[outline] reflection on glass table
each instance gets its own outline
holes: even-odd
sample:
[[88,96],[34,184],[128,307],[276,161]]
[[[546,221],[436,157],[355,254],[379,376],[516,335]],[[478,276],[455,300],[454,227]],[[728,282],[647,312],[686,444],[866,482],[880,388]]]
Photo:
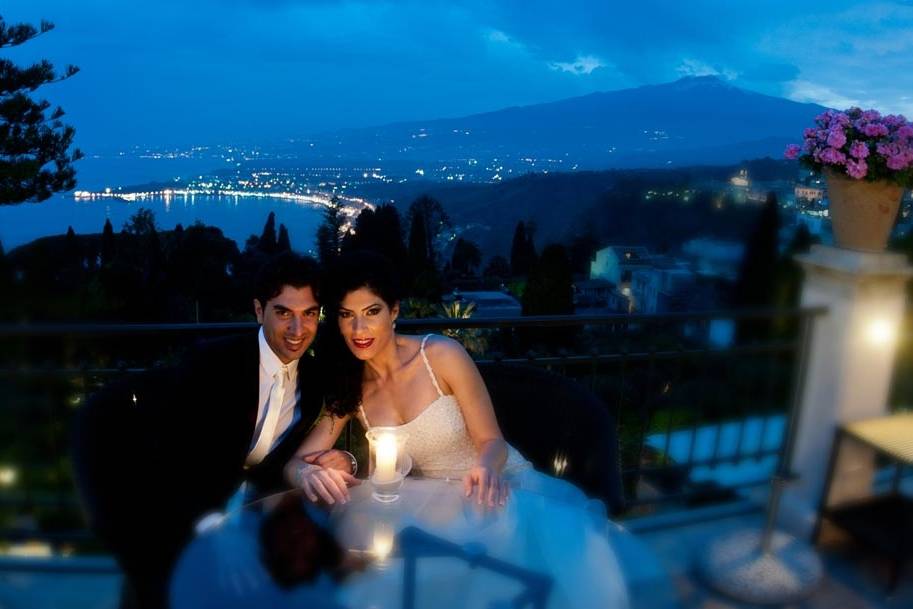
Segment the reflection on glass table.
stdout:
[[[648,548],[625,529],[607,520],[599,502],[591,502],[585,509],[524,488],[514,488],[506,506],[492,509],[464,496],[461,481],[409,477],[400,491],[400,501],[384,503],[373,500],[369,483],[351,489],[351,502],[328,509],[314,507],[300,492],[292,491],[255,501],[229,513],[220,525],[200,535],[186,550],[175,571],[172,583],[173,609],[216,607],[286,606],[369,608],[436,608],[558,607],[677,608],[673,585]],[[516,510],[541,511],[546,526],[536,526],[537,518],[518,517]]]

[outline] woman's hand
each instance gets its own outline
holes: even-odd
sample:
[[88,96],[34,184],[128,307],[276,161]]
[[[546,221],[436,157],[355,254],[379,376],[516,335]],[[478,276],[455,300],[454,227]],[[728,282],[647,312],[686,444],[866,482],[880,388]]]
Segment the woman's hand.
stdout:
[[465,497],[472,497],[474,485],[478,487],[478,504],[487,503],[488,506],[505,505],[509,491],[508,483],[497,470],[488,466],[479,464],[471,468],[463,479]]
[[359,481],[346,471],[329,468],[325,468],[315,464],[304,462],[298,458],[289,463],[287,473],[289,479],[295,487],[302,489],[309,500],[316,502],[322,499],[329,504],[334,504],[338,502],[344,504],[348,502],[350,498],[348,486],[359,485]]

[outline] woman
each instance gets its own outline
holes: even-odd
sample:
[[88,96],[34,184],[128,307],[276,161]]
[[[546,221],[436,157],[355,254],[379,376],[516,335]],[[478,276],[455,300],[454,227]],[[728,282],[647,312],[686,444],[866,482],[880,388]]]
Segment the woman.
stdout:
[[[378,255],[360,253],[344,256],[332,273],[328,298],[330,323],[338,328],[334,347],[341,352],[330,356],[336,383],[327,400],[326,415],[320,419],[285,470],[289,480],[314,501],[348,502],[348,487],[341,473],[304,462],[304,455],[332,447],[349,418],[356,417],[366,429],[375,426],[403,426],[407,432],[406,450],[413,459],[413,472],[428,478],[462,479],[462,492],[474,502],[499,508],[481,520],[463,509],[440,530],[430,532],[457,540],[482,537],[489,555],[550,575],[555,584],[550,597],[555,606],[625,608],[627,599],[621,572],[608,539],[609,526],[602,503],[590,501],[574,485],[538,472],[502,438],[487,389],[473,361],[458,342],[439,336],[412,337],[396,334],[395,325],[399,310],[395,276],[390,263]],[[454,606],[470,606],[462,591],[445,574],[437,584],[452,587]],[[366,598],[385,586],[364,585]]]
[[285,471],[291,483],[304,489],[311,501],[321,498],[328,503],[348,501],[347,485],[342,473],[303,462],[303,455],[331,447],[348,420],[354,415],[366,429],[375,426],[402,426],[408,428],[407,450],[412,458],[414,471],[426,477],[441,478],[462,477],[465,494],[491,506],[506,504],[509,486],[504,474],[514,475],[532,467],[502,437],[487,390],[475,364],[457,341],[441,336],[412,337],[395,333],[395,322],[399,313],[398,294],[394,272],[386,258],[362,252],[345,256],[331,275],[328,316],[335,321],[340,333],[329,343],[334,380],[325,416],[320,419]]

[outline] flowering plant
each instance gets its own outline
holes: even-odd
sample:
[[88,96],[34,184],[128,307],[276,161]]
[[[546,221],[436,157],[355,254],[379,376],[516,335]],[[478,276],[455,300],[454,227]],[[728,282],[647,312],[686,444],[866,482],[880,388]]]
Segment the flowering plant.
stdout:
[[846,175],[853,179],[870,181],[885,180],[905,188],[913,188],[913,125],[900,115],[882,115],[874,110],[864,110],[854,107],[843,112],[828,110],[815,118],[816,128],[805,128],[803,146],[792,144],[786,148],[785,157],[791,159],[798,158],[804,166],[819,172],[826,168]]

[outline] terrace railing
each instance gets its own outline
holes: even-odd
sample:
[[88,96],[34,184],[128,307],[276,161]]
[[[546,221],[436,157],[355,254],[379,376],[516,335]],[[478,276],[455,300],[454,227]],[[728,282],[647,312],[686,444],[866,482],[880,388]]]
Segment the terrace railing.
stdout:
[[[789,449],[784,440],[789,419],[798,406],[813,321],[824,308],[781,310],[721,311],[651,315],[583,315],[489,319],[401,319],[397,328],[408,333],[442,332],[462,341],[478,362],[506,362],[541,366],[585,384],[604,401],[617,425],[626,500],[630,516],[724,500],[736,496],[742,488],[767,483]],[[0,325],[0,539],[40,538],[57,545],[76,544],[77,549],[91,542],[84,532],[70,474],[67,434],[70,418],[90,393],[121,374],[177,362],[183,350],[199,339],[249,331],[256,326],[250,323],[217,324],[150,324]],[[561,464],[556,462],[553,474],[561,475]]]

